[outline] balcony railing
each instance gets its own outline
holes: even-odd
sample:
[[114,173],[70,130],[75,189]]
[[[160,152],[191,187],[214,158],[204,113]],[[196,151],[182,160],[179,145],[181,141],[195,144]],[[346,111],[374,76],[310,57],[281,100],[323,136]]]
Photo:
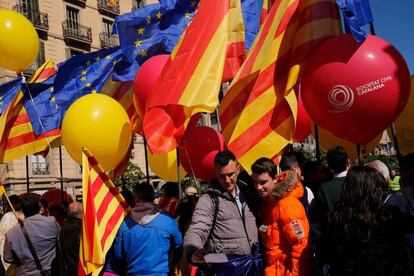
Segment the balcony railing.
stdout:
[[117,0],[98,0],[97,2],[98,10],[102,13],[104,13],[110,15],[115,15],[115,16],[120,14],[120,10],[119,1]]
[[39,29],[40,30],[46,31],[49,29],[48,20],[48,14],[37,10],[27,8],[22,5],[16,4],[18,5],[13,6],[12,9],[22,14],[31,21],[35,28]]
[[63,35],[65,40],[74,40],[90,44],[92,41],[92,31],[91,27],[89,27],[82,25],[77,21],[71,20],[66,20],[62,22],[63,31]]
[[108,48],[115,47],[119,45],[119,40],[118,36],[110,33],[105,32],[101,32],[99,36],[100,37],[101,47],[104,48]]

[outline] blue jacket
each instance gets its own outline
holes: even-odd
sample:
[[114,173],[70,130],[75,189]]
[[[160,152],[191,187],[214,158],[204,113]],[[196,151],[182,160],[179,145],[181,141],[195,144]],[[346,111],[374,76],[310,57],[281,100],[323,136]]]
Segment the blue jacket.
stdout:
[[[148,206],[144,213],[140,207],[136,207],[132,210],[131,214],[127,216],[121,225],[113,244],[111,260],[111,263],[117,263],[126,268],[127,275],[167,275],[169,271],[168,260],[170,245],[174,245],[176,248],[182,245],[182,237],[175,220],[168,213],[160,211],[156,205],[149,206],[153,203],[143,203]],[[114,271],[117,272],[115,267],[111,265]],[[147,208],[153,208],[150,212]]]

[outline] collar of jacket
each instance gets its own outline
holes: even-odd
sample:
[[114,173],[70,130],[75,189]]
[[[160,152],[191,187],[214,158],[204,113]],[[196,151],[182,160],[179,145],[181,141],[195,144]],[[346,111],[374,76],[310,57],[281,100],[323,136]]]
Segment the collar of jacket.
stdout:
[[[229,192],[222,188],[217,179],[215,178],[216,179],[212,180],[212,184],[210,188],[207,189],[207,191],[216,195],[227,199],[232,200],[234,199],[232,195]],[[247,183],[243,182],[245,181],[238,180],[236,184],[239,190],[239,194],[240,193],[244,194],[244,190],[247,186]]]

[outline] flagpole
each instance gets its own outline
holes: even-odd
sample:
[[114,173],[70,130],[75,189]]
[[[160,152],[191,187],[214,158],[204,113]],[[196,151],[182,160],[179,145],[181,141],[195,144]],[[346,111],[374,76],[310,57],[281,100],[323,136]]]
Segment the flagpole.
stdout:
[[181,200],[182,196],[182,192],[181,181],[180,164],[179,152],[179,148],[177,146],[176,151],[177,167],[178,186],[179,192],[179,197]]
[[145,161],[146,175],[147,183],[150,184],[149,169],[148,163],[148,159],[147,144],[145,136],[143,135],[144,150]]
[[[401,157],[400,149],[399,148],[399,144],[396,132],[395,123],[393,122],[390,127],[393,141],[396,153],[397,159],[398,164],[399,162],[399,161]],[[373,22],[370,22],[369,25],[371,34],[375,36],[376,34]]]
[[319,161],[321,160],[320,155],[320,150],[319,139],[318,126],[315,122],[314,125],[314,134],[316,155],[316,159]]
[[30,185],[29,176],[29,160],[27,154],[25,157],[26,174],[26,189],[28,194],[30,191],[29,183]]
[[64,200],[63,185],[63,170],[62,153],[62,149],[60,145],[59,148],[59,159],[60,175],[60,180],[61,196],[61,202],[63,205]]

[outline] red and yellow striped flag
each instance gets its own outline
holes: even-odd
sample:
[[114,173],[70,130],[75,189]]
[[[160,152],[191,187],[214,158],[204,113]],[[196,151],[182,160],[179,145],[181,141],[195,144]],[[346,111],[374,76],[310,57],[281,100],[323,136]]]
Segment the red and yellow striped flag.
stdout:
[[202,0],[193,19],[172,54],[169,62],[165,65],[164,70],[154,90],[149,97],[147,104],[147,111],[144,118],[143,128],[148,145],[153,153],[163,153],[171,151],[178,146],[192,115],[201,112],[213,112],[218,104],[218,96],[228,47],[233,43],[244,39],[244,31],[240,0]]
[[292,140],[295,130],[297,107],[297,100],[293,90],[297,82],[304,63],[313,50],[326,39],[339,33],[339,18],[335,4],[330,0],[276,0],[273,4],[257,37],[249,53],[245,62],[233,81],[220,106],[219,116],[223,130],[223,134],[230,150],[234,152],[243,167],[248,170],[253,162],[262,156],[275,159]]
[[82,167],[83,169],[83,183],[82,188],[83,202],[82,233],[80,245],[80,250],[78,275],[87,275],[92,273],[97,276],[105,264],[105,256],[112,244],[119,228],[123,220],[129,211],[130,207],[94,157],[87,149],[83,149]]
[[[6,163],[18,158],[43,151],[49,148],[49,143],[53,144],[58,142],[60,135],[60,129],[55,129],[47,132],[39,136],[36,136],[33,130],[32,126],[25,108],[23,105],[23,92],[19,92],[19,93],[11,105],[12,109],[8,119],[3,129],[2,138],[0,144],[0,163]],[[44,81],[55,74],[55,70],[54,63],[48,59],[33,75],[28,81],[32,83],[39,83]]]

